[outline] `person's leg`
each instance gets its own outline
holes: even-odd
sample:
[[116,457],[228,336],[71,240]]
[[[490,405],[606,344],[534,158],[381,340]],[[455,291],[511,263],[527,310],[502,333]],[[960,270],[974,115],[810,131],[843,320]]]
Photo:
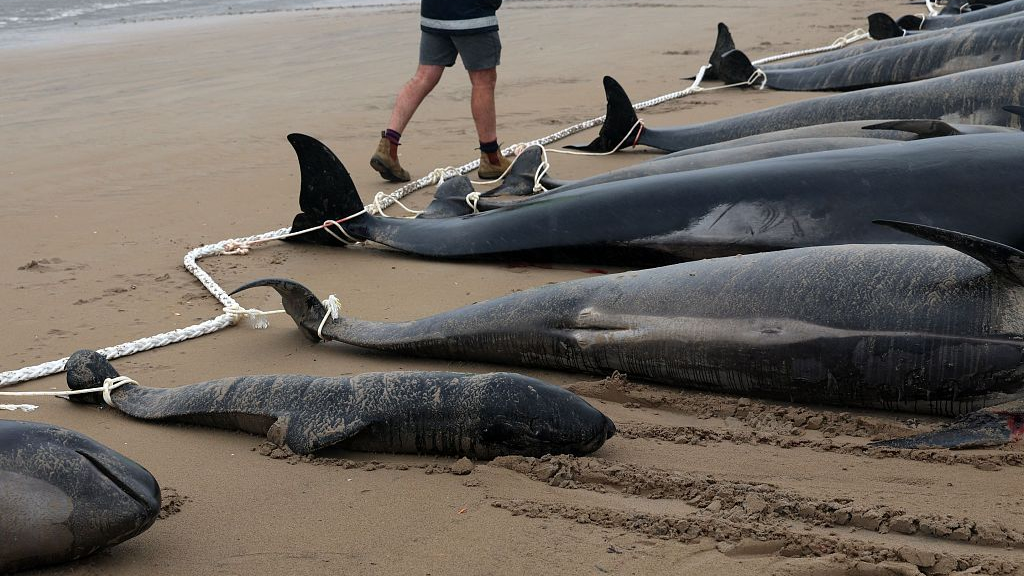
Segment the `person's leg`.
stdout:
[[383,178],[393,182],[405,182],[411,179],[410,175],[401,165],[398,159],[398,151],[401,135],[418,107],[439,81],[445,68],[454,64],[457,54],[455,46],[448,37],[424,32],[421,36],[419,65],[414,75],[403,87],[397,95],[387,130],[383,131],[376,151],[370,161],[371,167],[380,173]]
[[480,142],[490,142],[496,140],[496,119],[495,90],[497,75],[496,68],[468,71],[472,87],[471,102],[471,110]]
[[494,179],[502,176],[511,163],[500,154],[500,149],[497,141],[495,91],[497,76],[497,67],[500,63],[501,45],[497,31],[452,38],[467,70],[471,84],[471,110],[479,140],[481,153],[480,166],[478,172],[481,178]]
[[398,159],[399,140],[402,132],[423,100],[437,84],[444,70],[443,66],[420,64],[415,74],[399,92],[387,130],[383,133],[377,149],[370,163],[372,168],[380,173],[384,179],[394,182],[405,182],[410,180],[411,176],[401,165]]
[[414,75],[403,87],[397,95],[396,100],[388,126],[389,129],[399,133],[403,132],[420,104],[439,82],[446,67],[440,65],[420,64]]

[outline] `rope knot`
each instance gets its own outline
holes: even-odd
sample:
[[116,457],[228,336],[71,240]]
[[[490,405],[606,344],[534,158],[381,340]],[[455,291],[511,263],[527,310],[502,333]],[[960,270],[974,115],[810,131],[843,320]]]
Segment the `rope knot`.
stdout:
[[116,408],[111,396],[112,391],[126,384],[139,384],[135,381],[127,376],[116,376],[118,377],[105,379],[101,388],[104,401],[108,406]]
[[482,193],[474,191],[466,195],[465,199],[467,204],[472,208],[474,214],[479,212],[477,204]]
[[767,81],[767,76],[765,72],[761,69],[757,68],[747,81],[748,85],[752,86],[760,80],[760,85],[756,88],[760,90],[765,88]]
[[231,304],[233,305],[223,307],[223,312],[231,317],[232,324],[235,324],[243,318],[248,318],[253,329],[261,330],[269,327],[269,314],[284,313],[284,310],[278,310],[267,312],[253,308],[247,309],[242,307],[236,303]]
[[241,241],[226,241],[221,251],[225,255],[243,255],[248,254],[252,246],[249,242]]
[[322,331],[329,317],[334,320],[340,319],[340,301],[333,293],[326,298],[322,303],[326,309],[326,313],[320,323],[317,330],[318,337],[322,342],[324,339],[322,333]]
[[392,204],[396,204],[409,213],[413,214],[412,218],[422,213],[422,211],[413,210],[404,205],[394,194],[389,195],[379,190],[375,195],[372,205],[369,211],[371,214],[375,214],[381,217],[390,217],[383,210]]
[[456,176],[460,174],[459,170],[453,167],[449,166],[442,168],[436,168],[427,175],[426,179],[428,180],[427,184],[434,183],[439,186],[447,179]]

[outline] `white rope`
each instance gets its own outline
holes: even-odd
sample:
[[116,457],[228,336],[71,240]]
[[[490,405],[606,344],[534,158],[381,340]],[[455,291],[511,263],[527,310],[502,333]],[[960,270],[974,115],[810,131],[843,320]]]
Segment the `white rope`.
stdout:
[[753,61],[752,64],[756,66],[790,58],[836,50],[856,42],[870,38],[870,33],[859,28],[837,39],[830,45],[821,47],[796,51],[774,56],[770,56]]
[[[934,16],[938,15],[941,11],[937,4],[931,0],[925,0],[925,4],[928,11],[929,15]],[[963,10],[963,6],[961,6],[961,13]]]
[[[388,197],[385,193],[378,191],[375,196],[372,205],[372,209],[367,211],[371,214],[378,215],[382,217],[391,217],[384,212],[384,199]],[[423,211],[414,210],[409,208],[396,198],[392,198],[394,204],[396,204],[409,213],[413,214],[413,216],[405,218],[415,218],[415,216],[423,213]]]
[[317,330],[317,334],[320,341],[324,341],[322,330],[329,318],[336,320],[340,317],[340,302],[334,294],[332,294],[322,302],[325,307],[327,312],[324,316],[319,325]]
[[[321,225],[294,232],[284,228],[251,236],[226,240],[194,249],[184,256],[184,265],[222,305],[224,311],[221,315],[201,323],[101,349],[97,351],[109,360],[195,338],[218,331],[235,324],[243,317],[247,317],[255,324],[264,325],[265,319],[256,319],[275,312],[266,313],[256,310],[243,308],[220,287],[198,264],[198,260],[211,255],[244,255],[257,245],[323,229],[343,243],[359,243],[357,239],[348,234],[340,224],[375,210],[379,213],[409,194],[453,176],[467,173],[479,167],[479,158],[456,168],[440,168],[388,194],[375,197],[374,202],[356,213],[337,220],[329,220]],[[11,371],[0,372],[0,388],[62,372],[69,357]],[[507,156],[524,146],[548,144],[603,123],[606,116],[600,116],[569,127],[545,137],[503,149],[500,154]],[[798,56],[834,50],[868,37],[868,33],[858,29],[824,47],[788,53],[755,61],[755,65]],[[699,85],[709,66],[702,66],[691,86],[686,89],[634,104],[634,110],[640,110],[693,93],[710,90]],[[337,228],[345,238],[334,233],[330,228]],[[30,405],[17,405],[19,410]]]
[[0,404],[0,410],[13,411],[18,411],[31,412],[39,408],[38,406],[30,404]]
[[76,390],[50,391],[32,391],[10,392],[0,392],[0,396],[13,397],[29,397],[34,396],[57,397],[66,398],[69,396],[101,392],[105,403],[112,407],[116,407],[111,397],[111,392],[116,389],[126,384],[139,384],[128,376],[116,376],[118,377],[105,379],[102,385],[98,387]]

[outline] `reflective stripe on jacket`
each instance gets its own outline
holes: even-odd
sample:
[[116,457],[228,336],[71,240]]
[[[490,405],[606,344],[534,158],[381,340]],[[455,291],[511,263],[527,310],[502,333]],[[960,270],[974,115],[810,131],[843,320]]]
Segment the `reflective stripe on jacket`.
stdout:
[[501,4],[501,0],[421,0],[421,29],[426,32],[445,35],[461,35],[474,34],[498,30],[498,22],[495,12]]

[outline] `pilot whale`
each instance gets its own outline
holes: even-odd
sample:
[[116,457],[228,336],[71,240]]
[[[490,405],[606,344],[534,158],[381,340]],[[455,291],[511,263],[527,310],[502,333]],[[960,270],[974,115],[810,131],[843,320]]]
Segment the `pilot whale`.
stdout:
[[[364,374],[348,377],[320,377],[301,375],[269,375],[228,378],[165,389],[126,384],[110,392],[116,409],[136,418],[155,421],[193,423],[266,435],[268,439],[299,454],[309,454],[332,446],[355,451],[449,455],[488,459],[504,455],[585,454],[595,451],[616,431],[613,423],[599,411],[568,390],[523,375],[511,373],[478,374],[414,371]],[[119,374],[101,354],[83,349],[72,355],[67,362],[68,384],[73,391],[96,387]],[[69,397],[77,403],[103,403],[100,392]]]
[[[431,202],[418,217],[435,218],[467,215],[512,205],[525,196],[562,192],[585,186],[646,176],[679,172],[813,152],[882,145],[895,141],[978,134],[1017,132],[1014,128],[974,125],[960,125],[925,119],[875,120],[832,123],[767,133],[675,152],[644,162],[573,181],[555,178],[550,175],[542,146],[529,146],[518,154],[511,168],[499,185],[478,194],[467,177],[461,176],[450,178],[439,185]],[[872,137],[842,136],[825,136],[831,133],[846,133],[859,130]]]
[[[386,218],[367,214],[346,168],[326,146],[307,135],[289,135],[300,164],[301,184],[299,203],[302,210],[293,220],[292,230],[303,230],[353,215],[338,226],[351,241],[369,240],[420,256],[453,259],[503,259],[582,262],[594,264],[655,265],[703,258],[826,244],[916,242],[917,238],[869,223],[871,218],[914,220],[988,236],[998,242],[1024,248],[1024,185],[1017,178],[1024,153],[1024,134],[1017,132],[897,142],[883,145],[793,155],[689,171],[633,178],[531,197],[507,207],[456,218],[420,219]],[[288,241],[344,246],[333,224],[334,235],[323,229],[292,237]],[[972,158],[970,169],[951,159]]]
[[987,6],[983,9],[970,11],[957,14],[949,14],[933,16],[907,15],[898,19],[897,24],[902,28],[908,31],[924,30],[929,31],[935,31],[1000,18],[1011,16],[1024,12],[1024,0],[1012,0],[1007,2]]
[[807,91],[844,91],[917,81],[1021,60],[1024,56],[1024,20],[1017,18],[1001,18],[967,26],[959,26],[945,31],[871,43],[875,49],[855,54],[840,50],[825,56],[772,65],[755,67],[745,53],[737,49],[730,50],[718,56],[718,76],[727,83],[744,83],[759,70],[765,75],[761,85],[778,90]]
[[[1024,101],[1024,62],[1014,62],[915,82],[879,87],[832,95],[781,105],[758,111],[691,125],[662,128],[640,126],[629,97],[618,82],[607,76],[603,80],[607,99],[606,119],[597,137],[587,145],[566,147],[591,151],[608,152],[633,143],[672,152],[769,132],[837,122],[861,120],[933,119],[951,123],[1020,128],[1020,118],[1005,107]],[[846,136],[850,133],[832,133],[831,136]]]
[[287,279],[262,279],[244,285],[232,293],[264,285],[280,293],[285,308],[305,337],[408,355],[523,365],[605,375],[617,370],[637,378],[670,385],[781,400],[950,415],[968,414],[983,408],[992,416],[981,429],[971,428],[946,440],[949,445],[976,443],[980,437],[1011,439],[1001,411],[1019,401],[1024,382],[1024,252],[983,238],[932,227],[898,222],[879,223],[941,245],[862,245],[821,246],[705,260],[546,285],[415,320],[392,323],[330,317],[318,298],[306,287]]
[[148,529],[156,520],[161,508],[160,488],[154,477],[143,467],[120,454],[79,433],[55,425],[0,419],[0,544],[0,574],[78,559],[133,538]]

